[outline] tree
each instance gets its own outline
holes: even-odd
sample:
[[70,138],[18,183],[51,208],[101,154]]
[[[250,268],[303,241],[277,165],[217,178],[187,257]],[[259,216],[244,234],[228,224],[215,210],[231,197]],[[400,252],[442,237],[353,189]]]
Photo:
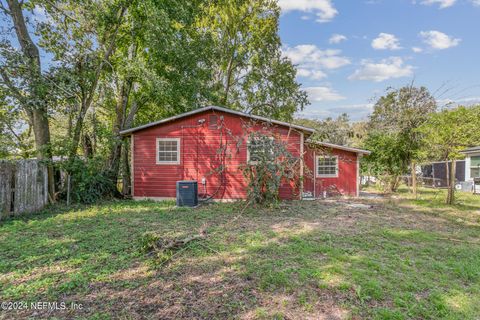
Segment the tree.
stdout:
[[[412,82],[412,84],[396,90],[389,89],[386,95],[379,98],[374,106],[374,110],[369,120],[369,130],[375,136],[371,139],[368,139],[371,148],[373,142],[389,140],[395,141],[396,148],[403,148],[397,150],[398,154],[405,157],[394,166],[400,170],[389,171],[400,175],[406,172],[410,166],[412,182],[412,192],[416,195],[416,161],[419,160],[422,140],[421,132],[417,130],[428,118],[430,114],[436,110],[436,102],[426,87],[414,87]],[[384,151],[388,154],[391,151],[389,146],[383,143],[380,145],[386,148]],[[370,159],[385,159],[385,157],[377,155],[373,155]],[[375,147],[376,153],[382,153],[381,149]],[[377,138],[381,135],[385,136],[381,139]],[[391,180],[395,180],[394,176]]]
[[396,192],[400,182],[400,177],[408,167],[408,158],[406,154],[407,150],[406,144],[401,135],[390,133],[375,132],[368,135],[364,143],[364,147],[372,152],[371,154],[364,157],[363,168],[368,167],[368,173],[376,176],[382,184],[385,192]]
[[143,1],[130,7],[125,17],[125,22],[120,31],[121,41],[112,57],[111,69],[104,81],[104,92],[111,98],[112,103],[104,104],[103,109],[113,116],[113,136],[106,167],[115,182],[120,169],[123,176],[123,193],[127,193],[129,186],[128,145],[119,132],[129,128],[135,123],[141,123],[191,110],[205,103],[208,99],[207,86],[209,78],[205,63],[209,41],[195,26],[196,18],[203,9],[198,2],[179,3],[175,1]]
[[281,55],[281,43],[278,33],[278,21],[280,13],[280,9],[276,1],[270,0],[221,0],[205,5],[205,15],[199,20],[198,27],[206,30],[211,37],[213,45],[208,63],[212,71],[212,103],[221,105],[246,112],[282,120],[292,120],[294,113],[304,108],[308,103],[306,92],[300,90],[300,85],[295,81],[296,71],[290,60]]
[[[34,132],[37,157],[42,160],[52,160],[52,155],[50,141],[50,131],[48,109],[48,86],[43,76],[40,55],[40,50],[33,40],[28,29],[24,11],[28,9],[27,4],[22,1],[14,0],[7,0],[8,9],[1,4],[0,9],[11,21],[15,32],[14,35],[9,35],[3,38],[0,48],[2,53],[0,63],[0,75],[2,87],[8,90],[12,102],[19,105],[23,109]],[[48,182],[50,199],[53,199],[54,191],[54,184],[53,169],[50,164],[48,167]],[[19,49],[16,48],[12,41],[14,38],[19,44]]]
[[86,115],[90,108],[97,98],[99,85],[107,67],[111,64],[110,58],[117,48],[119,31],[127,11],[130,2],[119,0],[109,0],[98,2],[86,0],[80,1],[63,1],[61,8],[54,6],[48,1],[43,5],[50,19],[38,24],[38,32],[41,36],[41,43],[44,50],[53,54],[57,66],[51,68],[52,77],[57,84],[56,88],[61,99],[69,98],[67,112],[61,112],[70,118],[68,131],[69,141],[67,155],[70,160],[76,157]]
[[296,119],[294,123],[316,129],[316,132],[309,138],[315,141],[319,141],[331,143],[339,145],[351,145],[355,139],[361,138],[360,133],[355,131],[359,128],[354,128],[356,126],[350,122],[349,116],[345,113],[343,113],[336,118],[336,119],[329,117],[324,120],[300,119]]
[[417,131],[423,135],[423,140],[431,157],[440,158],[451,163],[449,175],[449,184],[446,202],[448,204],[454,204],[455,198],[455,176],[456,160],[462,157],[460,151],[470,146],[480,144],[480,131],[477,129],[480,128],[480,106],[470,107],[460,106],[454,109],[445,109],[439,112],[432,114],[429,118]]

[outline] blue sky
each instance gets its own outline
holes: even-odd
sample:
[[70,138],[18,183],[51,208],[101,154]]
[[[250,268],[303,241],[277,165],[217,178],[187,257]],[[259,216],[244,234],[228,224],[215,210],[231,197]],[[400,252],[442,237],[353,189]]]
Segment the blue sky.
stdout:
[[353,121],[365,119],[371,110],[374,99],[383,94],[388,87],[400,87],[414,81],[416,85],[428,87],[441,106],[447,103],[468,104],[480,102],[480,0],[278,0],[282,10],[280,30],[284,54],[292,59],[298,68],[297,78],[309,95],[311,103],[300,115],[311,118],[325,118],[347,112]]

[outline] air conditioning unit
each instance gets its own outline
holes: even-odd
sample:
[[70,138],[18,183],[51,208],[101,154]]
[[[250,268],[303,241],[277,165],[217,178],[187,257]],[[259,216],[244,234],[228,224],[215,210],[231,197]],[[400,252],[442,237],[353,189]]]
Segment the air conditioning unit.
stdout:
[[184,206],[193,207],[198,206],[198,185],[197,181],[176,181],[176,205],[180,207]]

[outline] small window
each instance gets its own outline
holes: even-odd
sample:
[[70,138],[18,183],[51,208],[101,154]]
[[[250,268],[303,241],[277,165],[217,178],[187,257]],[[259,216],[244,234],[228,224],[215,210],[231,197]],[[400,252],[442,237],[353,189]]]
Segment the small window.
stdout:
[[180,164],[180,138],[157,138],[157,164]]
[[218,120],[217,115],[209,115],[209,127],[213,129],[217,129],[218,125]]
[[471,157],[470,170],[470,177],[473,178],[480,177],[480,156],[473,156]]
[[319,177],[338,177],[338,157],[336,156],[317,156],[317,169],[316,176]]
[[267,157],[270,159],[273,157],[273,145],[274,137],[265,137],[263,138],[258,138],[248,141],[247,148],[247,162],[251,164],[257,163],[263,159]]

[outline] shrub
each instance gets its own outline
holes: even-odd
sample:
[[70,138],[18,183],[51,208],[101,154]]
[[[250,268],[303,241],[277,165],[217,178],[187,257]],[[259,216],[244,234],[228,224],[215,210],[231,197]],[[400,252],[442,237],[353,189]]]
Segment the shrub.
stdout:
[[[93,158],[86,160],[75,158],[61,163],[60,166],[70,177],[70,198],[72,202],[76,202],[88,204],[93,203],[103,198],[113,196],[116,191],[116,183],[112,179],[110,173],[103,168],[104,163],[103,159],[97,158]],[[67,199],[68,181],[69,180],[65,179],[61,194],[62,199]]]

